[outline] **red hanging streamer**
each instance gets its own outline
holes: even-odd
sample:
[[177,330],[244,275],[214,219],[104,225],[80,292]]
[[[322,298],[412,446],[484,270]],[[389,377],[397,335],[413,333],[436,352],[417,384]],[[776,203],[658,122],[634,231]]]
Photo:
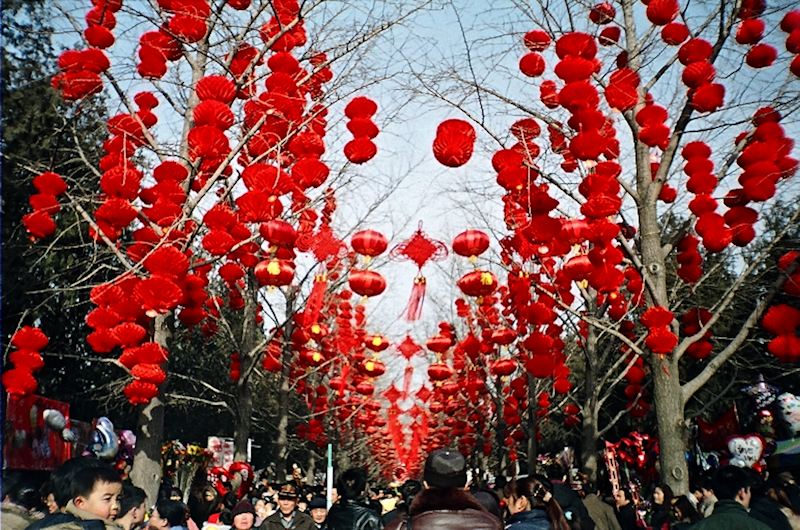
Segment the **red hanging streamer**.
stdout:
[[426,278],[420,275],[415,278],[410,297],[405,310],[405,319],[410,322],[416,321],[420,319],[426,293]]
[[428,261],[440,261],[446,258],[448,254],[447,246],[443,242],[429,238],[422,230],[422,222],[420,222],[418,228],[411,237],[394,247],[390,253],[390,257],[396,260],[408,260],[413,262],[417,265],[420,272],[415,279],[409,300],[404,312],[406,321],[415,321],[420,318],[426,290],[426,279],[421,273],[422,268]]
[[305,322],[310,325],[316,323],[317,323],[320,311],[321,311],[327,287],[327,276],[323,274],[315,276],[314,284],[306,302],[305,315]]

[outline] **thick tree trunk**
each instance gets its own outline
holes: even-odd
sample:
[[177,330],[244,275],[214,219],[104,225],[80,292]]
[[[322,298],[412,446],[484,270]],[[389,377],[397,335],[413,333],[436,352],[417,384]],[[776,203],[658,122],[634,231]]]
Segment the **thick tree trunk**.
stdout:
[[689,487],[688,466],[685,458],[688,434],[684,419],[684,405],[682,401],[681,387],[678,375],[678,364],[670,357],[653,356],[651,365],[654,384],[654,399],[658,428],[658,433],[660,448],[660,457],[661,477],[664,482],[671,487],[676,496],[688,493]]
[[[276,478],[281,482],[286,479],[288,454],[289,450],[288,438],[289,418],[289,399],[290,383],[289,379],[290,367],[293,352],[290,338],[293,332],[292,320],[288,321],[284,329],[284,345],[282,353],[282,365],[280,387],[278,397],[278,410],[276,444]],[[293,314],[295,293],[289,293],[287,297],[286,316]]]
[[536,380],[528,374],[528,430],[527,434],[528,438],[527,443],[527,471],[530,476],[537,472],[538,442],[536,437],[536,433],[538,424],[536,386]]
[[597,481],[598,461],[597,448],[599,428],[598,424],[599,416],[599,408],[598,404],[599,396],[595,366],[595,361],[597,354],[597,334],[595,329],[590,326],[587,341],[587,346],[584,379],[584,400],[582,408],[582,433],[580,453],[581,470],[589,476],[589,480],[593,482]]
[[314,479],[316,472],[317,454],[315,450],[311,449],[309,453],[306,472],[306,482],[310,485],[314,484]]
[[[235,449],[234,460],[239,461],[247,461],[248,451],[248,443],[250,436],[252,424],[253,398],[248,378],[241,380],[237,383],[237,410],[236,423],[234,435],[234,447]],[[241,355],[241,373],[244,374],[249,370],[249,366],[254,361],[245,354]]]
[[[142,488],[147,494],[148,504],[155,503],[162,476],[161,459],[161,449],[163,444],[165,407],[160,393],[146,405],[139,407],[136,432],[136,441],[133,465],[129,476],[135,485]],[[166,316],[160,316],[155,319],[154,326],[154,341],[166,348],[170,336],[170,332]]]

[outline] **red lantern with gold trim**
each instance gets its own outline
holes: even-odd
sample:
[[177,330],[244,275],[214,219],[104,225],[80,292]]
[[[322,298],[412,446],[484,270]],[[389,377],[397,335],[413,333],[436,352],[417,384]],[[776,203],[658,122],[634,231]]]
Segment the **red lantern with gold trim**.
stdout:
[[352,270],[349,275],[349,285],[352,291],[361,296],[369,297],[381,294],[386,289],[386,281],[380,273],[369,270]]
[[476,297],[486,296],[494,292],[498,285],[496,276],[492,272],[476,270],[466,274],[458,280],[457,285],[465,295]]
[[453,250],[456,254],[473,259],[484,252],[489,248],[490,241],[488,235],[482,231],[473,229],[469,229],[461,233],[455,237],[452,244]]

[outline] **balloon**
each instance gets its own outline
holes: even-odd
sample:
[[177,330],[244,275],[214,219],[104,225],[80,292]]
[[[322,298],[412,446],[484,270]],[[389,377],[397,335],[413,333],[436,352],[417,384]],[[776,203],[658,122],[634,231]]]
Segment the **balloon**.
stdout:
[[43,417],[46,425],[52,429],[56,431],[61,431],[65,429],[66,425],[66,419],[60,411],[53,409],[46,409],[43,413]]
[[119,448],[117,435],[114,431],[113,423],[106,417],[99,417],[96,422],[95,429],[92,434],[89,446],[87,448],[89,451],[99,458],[107,460],[113,459]]
[[731,454],[730,464],[742,467],[751,467],[760,461],[763,455],[765,446],[765,440],[761,435],[754,434],[743,436],[736,436],[729,438],[727,443],[728,449]]
[[66,428],[64,428],[61,433],[62,439],[67,442],[71,443],[76,441],[77,440],[77,436],[75,432],[70,429]]
[[731,407],[726,411],[714,422],[708,422],[701,418],[697,418],[698,434],[698,442],[701,448],[705,451],[716,451],[723,450],[726,446],[726,437],[739,433],[739,424],[735,407]]
[[208,470],[208,479],[211,484],[222,497],[228,493],[231,476],[229,471],[222,467],[216,466]]
[[777,397],[777,402],[781,410],[782,417],[788,426],[791,436],[796,437],[800,431],[800,398],[790,393],[786,392]]
[[759,374],[755,383],[744,388],[741,390],[752,398],[753,398],[757,409],[762,409],[767,407],[774,403],[778,395],[779,389],[776,387],[765,382],[763,375]]
[[249,463],[238,461],[230,464],[228,471],[231,477],[231,485],[235,487],[236,489],[237,498],[244,498],[244,497],[250,489],[254,480],[254,475],[252,467]]

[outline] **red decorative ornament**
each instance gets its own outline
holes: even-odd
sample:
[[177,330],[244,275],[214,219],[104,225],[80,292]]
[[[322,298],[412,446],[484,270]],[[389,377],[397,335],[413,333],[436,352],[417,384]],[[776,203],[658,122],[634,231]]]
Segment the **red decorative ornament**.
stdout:
[[370,270],[351,270],[348,279],[349,285],[352,291],[362,296],[369,297],[376,296],[382,293],[386,287],[386,281],[380,273]]
[[479,230],[471,229],[463,232],[455,237],[452,244],[454,252],[459,255],[473,260],[489,248],[490,241],[488,235],[484,232]]
[[454,119],[450,119],[442,122],[437,128],[436,136],[433,143],[433,152],[435,157],[439,162],[448,167],[458,167],[464,165],[472,156],[476,134],[472,125],[464,120]]
[[492,272],[476,270],[466,274],[459,279],[457,284],[463,293],[468,296],[479,297],[486,296],[494,292],[498,286],[498,282],[496,277]]
[[378,231],[369,229],[356,232],[351,239],[351,243],[353,250],[357,253],[368,257],[373,258],[383,253],[388,247],[388,241],[386,237]]
[[442,241],[431,239],[422,231],[422,222],[420,221],[417,231],[408,239],[395,246],[390,253],[391,258],[400,261],[410,260],[418,266],[418,274],[415,278],[414,283],[408,303],[404,312],[406,321],[415,321],[420,318],[426,290],[426,280],[422,273],[422,268],[428,261],[440,261],[446,258],[448,254],[447,247]]

